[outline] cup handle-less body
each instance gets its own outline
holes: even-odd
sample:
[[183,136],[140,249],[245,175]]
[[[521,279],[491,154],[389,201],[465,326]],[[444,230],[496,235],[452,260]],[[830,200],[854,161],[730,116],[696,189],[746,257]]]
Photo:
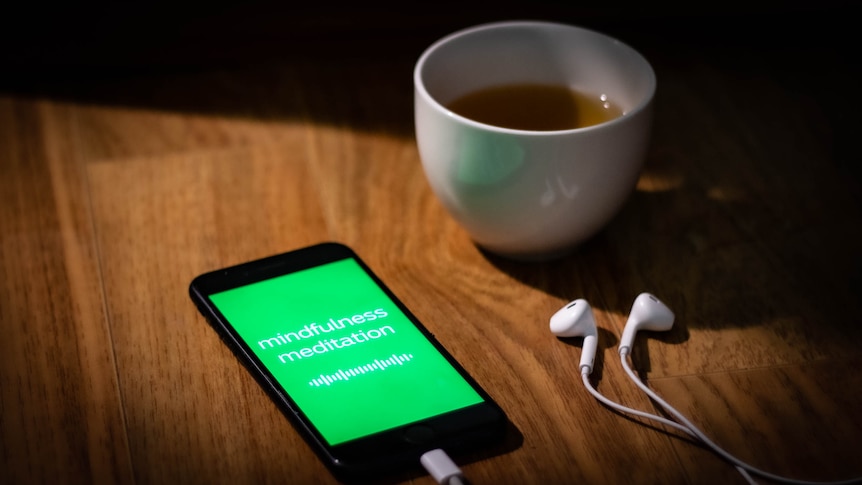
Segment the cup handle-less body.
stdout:
[[[655,79],[650,64],[631,48],[600,33],[576,27],[544,22],[504,22],[476,27],[452,35],[431,46],[418,60],[414,74],[414,102],[416,137],[423,168],[434,194],[477,244],[493,252],[517,259],[548,259],[568,251],[596,233],[620,210],[633,189],[643,165],[649,140]],[[445,103],[473,89],[490,86],[502,82],[522,82],[562,84],[588,92],[607,94],[620,103],[624,116],[587,128],[547,132],[514,130],[485,125],[459,116],[446,109]]]

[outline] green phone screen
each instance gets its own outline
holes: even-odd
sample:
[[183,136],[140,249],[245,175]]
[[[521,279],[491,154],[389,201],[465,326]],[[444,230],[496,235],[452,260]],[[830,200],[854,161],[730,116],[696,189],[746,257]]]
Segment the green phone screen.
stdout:
[[482,402],[482,398],[460,375],[423,335],[355,260],[345,259],[210,295],[210,299],[328,442],[334,445]]

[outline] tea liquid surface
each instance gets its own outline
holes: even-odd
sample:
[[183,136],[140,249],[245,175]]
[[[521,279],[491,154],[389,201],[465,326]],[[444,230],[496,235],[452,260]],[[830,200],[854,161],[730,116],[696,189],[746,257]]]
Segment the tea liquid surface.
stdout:
[[452,111],[464,117],[482,123],[504,128],[533,131],[553,131],[580,128],[605,122],[622,115],[621,109],[598,95],[590,95],[573,90],[566,86],[537,84],[510,84],[490,87],[475,91],[456,99],[446,107]]

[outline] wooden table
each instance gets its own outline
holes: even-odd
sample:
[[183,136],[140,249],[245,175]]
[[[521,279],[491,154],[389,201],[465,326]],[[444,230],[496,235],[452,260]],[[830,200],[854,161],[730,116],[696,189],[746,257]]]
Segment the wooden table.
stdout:
[[[731,465],[672,430],[613,413],[585,392],[578,375],[579,339],[559,340],[548,332],[548,319],[562,304],[582,296],[595,310],[601,341],[593,381],[605,396],[635,408],[656,411],[656,406],[627,380],[615,350],[634,296],[650,290],[673,307],[677,324],[668,334],[641,334],[632,361],[647,383],[739,458],[775,473],[815,481],[862,476],[862,254],[859,160],[859,61],[824,42],[701,36],[697,44],[602,18],[553,17],[612,32],[641,50],[653,63],[659,80],[653,141],[642,177],[626,206],[604,231],[563,259],[544,263],[515,263],[481,252],[434,198],[421,170],[412,125],[412,65],[422,48],[451,30],[494,18],[474,14],[366,36],[356,46],[321,34],[316,52],[294,47],[288,54],[219,65],[145,65],[146,69],[82,69],[58,82],[46,82],[38,70],[28,82],[6,83],[0,95],[0,483],[327,483],[332,477],[196,310],[186,294],[190,279],[201,272],[329,239],[354,247],[505,409],[517,431],[512,451],[462,465],[471,483],[745,483]],[[428,485],[434,481],[420,473],[409,480]],[[158,54],[170,59],[171,46],[159,45]],[[698,31],[694,24],[669,34]]]

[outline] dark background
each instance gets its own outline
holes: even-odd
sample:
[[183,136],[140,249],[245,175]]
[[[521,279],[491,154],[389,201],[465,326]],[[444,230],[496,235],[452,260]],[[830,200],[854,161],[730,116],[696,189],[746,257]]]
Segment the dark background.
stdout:
[[713,66],[733,80],[767,76],[825,113],[833,139],[833,162],[845,176],[860,207],[862,195],[857,139],[861,129],[860,56],[856,46],[858,16],[850,1],[787,2],[741,1],[698,3],[624,1],[590,2],[540,0],[527,2],[317,2],[93,2],[55,5],[37,2],[15,5],[0,12],[0,92],[38,96],[81,102],[145,106],[173,110],[277,117],[294,116],[269,101],[281,89],[278,72],[338,65],[338,72],[366,72],[363,76],[342,82],[375,82],[361,66],[380,62],[400,66],[398,84],[389,101],[400,107],[401,116],[385,129],[410,130],[412,111],[411,65],[430,43],[456,30],[486,22],[522,19],[559,21],[602,31],[632,45],[661,69],[657,72],[661,97],[663,69],[682,73],[695,61]]
[[850,50],[856,30],[850,2],[827,1],[803,2],[587,2],[542,0],[531,2],[324,2],[278,2],[70,3],[57,5],[37,2],[5,8],[0,17],[0,65],[4,71],[0,85],[19,89],[52,86],[77,79],[156,71],[227,68],[312,56],[318,58],[416,56],[432,40],[458,29],[484,22],[517,19],[557,20],[603,31],[648,52],[669,55],[694,49],[719,50],[731,46],[747,46],[764,54],[783,55],[814,48],[836,54],[836,61],[858,63],[859,56]]

